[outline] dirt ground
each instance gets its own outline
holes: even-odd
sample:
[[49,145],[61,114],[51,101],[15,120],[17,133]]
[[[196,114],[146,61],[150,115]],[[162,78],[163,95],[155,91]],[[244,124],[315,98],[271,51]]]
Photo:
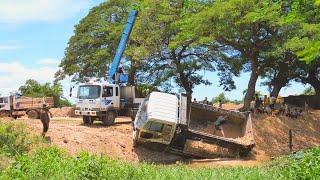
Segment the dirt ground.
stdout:
[[[256,147],[254,148],[251,156],[245,159],[229,158],[205,159],[198,160],[196,159],[188,159],[167,153],[153,151],[141,146],[133,149],[131,135],[132,130],[130,118],[122,117],[116,119],[116,124],[109,127],[104,127],[98,122],[89,126],[82,125],[82,119],[78,118],[60,118],[56,117],[51,120],[49,131],[46,136],[47,141],[54,145],[64,149],[72,155],[75,155],[84,150],[92,153],[106,155],[113,158],[133,162],[145,162],[167,164],[175,163],[181,161],[195,167],[210,166],[210,167],[223,166],[254,166],[262,164],[271,158],[281,155],[290,153],[288,146],[288,132],[291,128],[293,132],[293,150],[295,151],[306,148],[320,145],[320,111],[313,111],[302,118],[296,119],[290,119],[286,117],[275,117],[264,115],[258,115],[253,118],[253,126],[256,143]],[[41,134],[42,126],[40,120],[23,118],[15,121],[19,122],[23,122],[35,133]],[[205,149],[204,145],[199,144],[197,147]]]

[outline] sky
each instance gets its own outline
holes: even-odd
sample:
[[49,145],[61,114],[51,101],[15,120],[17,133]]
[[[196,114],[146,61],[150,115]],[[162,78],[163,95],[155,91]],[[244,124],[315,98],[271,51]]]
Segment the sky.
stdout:
[[[63,57],[69,39],[73,34],[74,27],[80,20],[86,16],[91,8],[100,4],[103,0],[14,0],[0,0],[0,94],[7,95],[11,92],[16,91],[28,79],[35,79],[41,83],[52,82],[54,77],[54,73],[59,69],[58,65]],[[210,99],[216,96],[224,90],[219,86],[219,78],[215,72],[202,72],[206,79],[213,83],[209,86],[200,85],[194,88],[194,97],[200,100],[206,97]],[[242,99],[243,95],[243,90],[247,89],[247,85],[249,78],[249,73],[243,73],[239,78],[235,78],[237,89],[230,92],[224,92],[229,99]],[[284,88],[279,95],[292,95],[301,93],[305,87],[301,84],[294,83],[288,88]],[[68,96],[69,89],[72,85],[70,79],[66,78],[62,83],[64,91],[64,96]],[[266,88],[260,86],[261,80],[259,78],[256,89],[264,93],[268,93]]]

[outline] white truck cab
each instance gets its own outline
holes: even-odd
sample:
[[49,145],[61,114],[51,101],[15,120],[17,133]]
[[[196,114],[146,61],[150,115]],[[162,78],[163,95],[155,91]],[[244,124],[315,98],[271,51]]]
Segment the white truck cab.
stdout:
[[128,114],[128,110],[130,114],[128,115],[132,116],[136,114],[133,112],[135,107],[139,107],[134,105],[136,102],[135,94],[135,90],[134,86],[120,86],[117,84],[102,83],[94,82],[89,83],[81,84],[78,89],[77,99],[76,106],[75,115],[83,116],[83,120],[85,124],[91,124],[96,118],[102,121],[104,125],[110,125],[114,123],[115,119],[118,114],[124,113]]

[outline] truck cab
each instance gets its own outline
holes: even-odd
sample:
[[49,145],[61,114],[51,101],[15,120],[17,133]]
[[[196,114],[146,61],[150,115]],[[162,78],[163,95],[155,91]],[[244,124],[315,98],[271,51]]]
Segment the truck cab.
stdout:
[[115,118],[117,115],[117,113],[120,109],[120,89],[119,85],[115,84],[101,83],[87,83],[79,86],[78,90],[76,107],[75,114],[78,115],[83,116],[83,120],[85,124],[92,123],[94,119],[99,119],[106,125],[114,123]]

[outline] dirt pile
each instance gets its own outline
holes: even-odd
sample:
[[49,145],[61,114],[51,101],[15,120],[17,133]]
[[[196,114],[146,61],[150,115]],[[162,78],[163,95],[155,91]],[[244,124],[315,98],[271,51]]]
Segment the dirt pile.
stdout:
[[293,133],[293,151],[297,151],[303,149],[320,145],[320,111],[312,111],[297,119],[294,119],[283,116],[276,117],[272,116],[262,115],[258,115],[253,118],[253,126],[256,144],[254,151],[256,153],[264,153],[268,156],[272,157],[290,153],[288,145],[289,141],[289,137],[288,133],[290,128]]
[[74,114],[75,108],[73,107],[64,107],[60,108],[51,108],[50,111],[52,113],[53,117],[76,117],[75,112]]

